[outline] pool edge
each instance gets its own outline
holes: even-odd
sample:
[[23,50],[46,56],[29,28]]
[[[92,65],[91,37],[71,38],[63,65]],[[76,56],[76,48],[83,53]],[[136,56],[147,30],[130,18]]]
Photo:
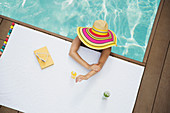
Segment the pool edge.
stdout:
[[[45,33],[49,35],[55,36],[57,38],[63,39],[63,40],[71,42],[74,40],[67,37],[60,35],[59,34],[48,31],[34,26],[20,21],[14,19],[1,15],[0,14],[0,18],[13,22],[17,23],[18,24],[32,29]],[[145,66],[145,64],[146,63],[142,62],[135,60],[122,56],[115,53],[111,53],[110,56],[114,57],[127,61],[141,66]],[[97,51],[96,49],[95,51]]]

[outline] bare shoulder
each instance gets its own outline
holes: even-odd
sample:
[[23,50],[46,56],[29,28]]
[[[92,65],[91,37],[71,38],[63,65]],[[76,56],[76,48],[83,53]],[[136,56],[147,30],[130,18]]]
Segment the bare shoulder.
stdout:
[[81,44],[81,42],[79,38],[78,39],[78,35],[72,42],[72,46],[74,44]]
[[111,52],[111,47],[104,49],[102,50],[105,51]]
[[71,51],[77,51],[79,48],[81,44],[81,42],[79,38],[78,39],[78,35],[72,42],[72,44],[70,50]]

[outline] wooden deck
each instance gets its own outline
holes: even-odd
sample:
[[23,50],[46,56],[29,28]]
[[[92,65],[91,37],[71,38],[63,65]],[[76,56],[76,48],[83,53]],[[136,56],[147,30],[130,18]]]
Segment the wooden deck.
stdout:
[[149,51],[148,59],[146,61],[146,66],[141,84],[136,103],[134,110],[134,113],[170,113],[170,89],[169,91],[170,85],[170,68],[168,70],[168,67],[170,67],[170,60],[169,54],[170,48],[170,31],[169,33],[170,27],[170,12],[169,14],[170,8],[170,0],[165,0],[158,23],[151,47]]
[[[135,60],[127,59],[118,55],[115,55],[116,57],[141,65],[145,66],[145,70],[144,73],[140,87],[135,105],[133,112],[134,113],[170,113],[170,0],[163,0],[161,3],[161,7],[162,7],[159,11],[159,16],[157,15],[158,16],[154,26],[154,33],[151,34],[152,38],[149,43],[149,49],[147,50],[147,54],[143,62],[141,63],[137,62],[133,61]],[[9,30],[9,28],[12,22],[20,22],[3,16],[0,16],[0,45],[2,48],[3,41],[4,41]],[[21,113],[18,111],[7,108],[3,106],[0,106],[0,113]],[[60,36],[56,34],[45,31],[32,26],[27,26],[55,36]],[[61,36],[61,38],[68,41],[73,41],[71,40]],[[111,55],[114,56],[114,54]]]

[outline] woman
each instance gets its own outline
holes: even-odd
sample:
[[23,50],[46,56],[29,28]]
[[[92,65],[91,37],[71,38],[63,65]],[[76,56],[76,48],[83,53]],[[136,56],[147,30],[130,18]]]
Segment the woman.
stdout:
[[[79,27],[77,28],[77,32],[78,36],[73,40],[70,50],[69,55],[80,64],[86,68],[90,70],[90,71],[88,74],[84,75],[80,75],[76,78],[76,82],[81,82],[82,80],[86,80],[90,78],[90,77],[94,75],[101,70],[111,52],[111,47],[117,44],[117,40],[116,36],[114,32],[110,30],[108,30],[108,25],[106,21],[100,20],[96,20],[94,23],[92,28],[83,27]],[[90,65],[83,59],[80,56],[77,52],[81,44],[81,42],[88,47],[94,49],[98,50],[102,50],[102,51],[101,55],[97,64],[94,64]]]

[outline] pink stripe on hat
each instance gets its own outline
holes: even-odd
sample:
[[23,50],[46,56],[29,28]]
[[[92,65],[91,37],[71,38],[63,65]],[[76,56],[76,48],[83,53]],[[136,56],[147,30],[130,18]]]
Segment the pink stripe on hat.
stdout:
[[89,36],[86,31],[87,28],[83,28],[82,31],[86,38],[93,43],[100,44],[102,44],[110,42],[114,40],[114,38],[112,37],[114,37],[111,31],[109,30],[108,30],[110,33],[112,38],[111,39],[101,40],[96,40]]

